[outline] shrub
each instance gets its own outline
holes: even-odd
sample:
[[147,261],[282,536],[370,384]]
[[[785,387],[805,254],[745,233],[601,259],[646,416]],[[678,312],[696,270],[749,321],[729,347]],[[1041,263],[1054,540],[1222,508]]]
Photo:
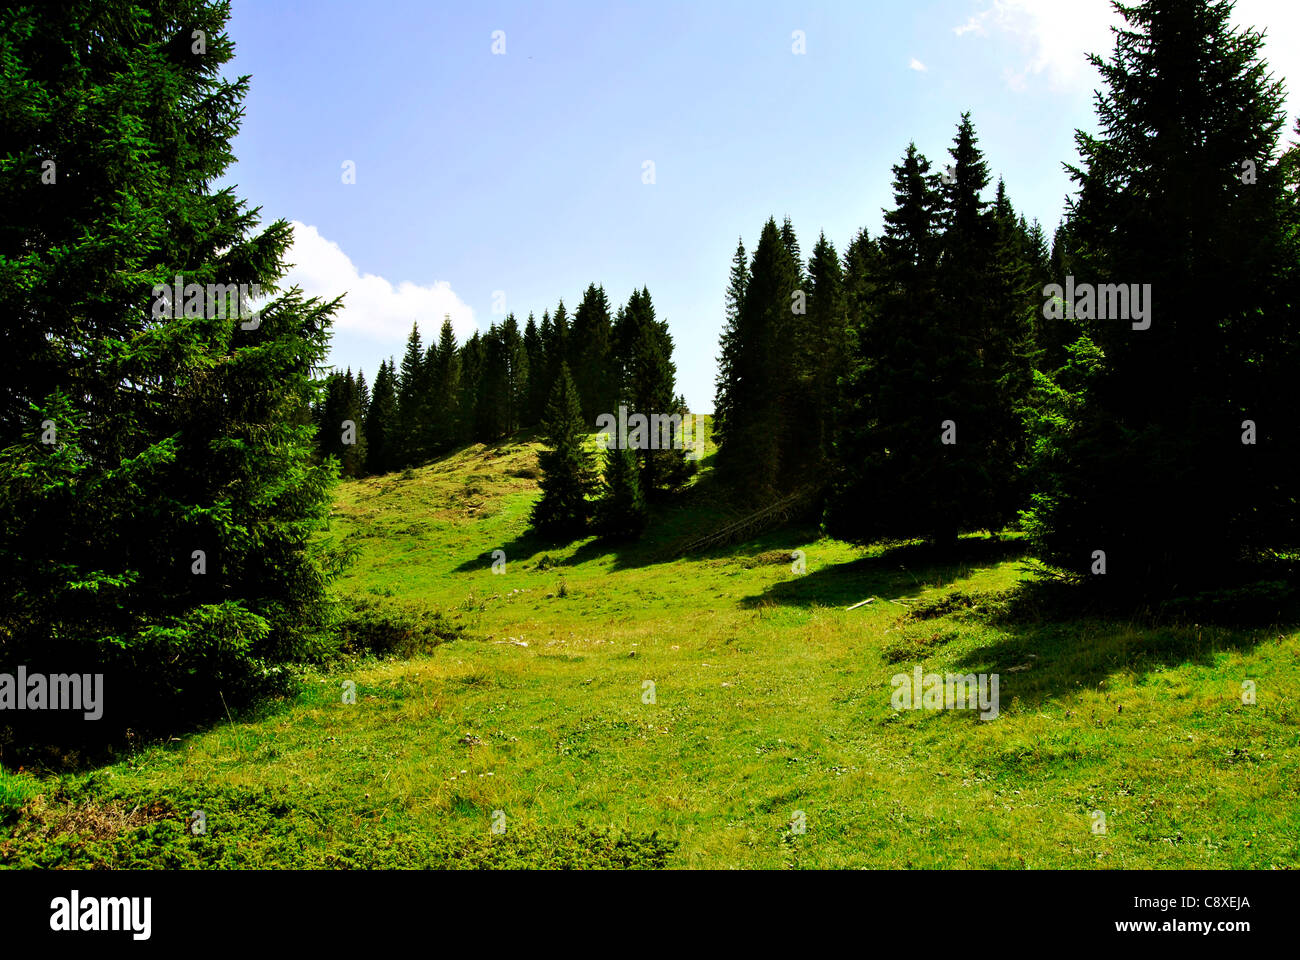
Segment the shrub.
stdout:
[[463,631],[463,627],[451,621],[444,615],[417,601],[402,601],[385,598],[359,597],[346,600],[347,608],[339,624],[340,652],[363,655],[410,657],[427,651],[444,642],[458,638]]

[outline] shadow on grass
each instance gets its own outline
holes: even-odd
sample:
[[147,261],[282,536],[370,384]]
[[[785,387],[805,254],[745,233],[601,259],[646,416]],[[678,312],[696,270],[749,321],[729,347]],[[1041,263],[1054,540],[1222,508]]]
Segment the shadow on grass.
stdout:
[[[1279,570],[1256,568],[1254,578],[1220,589],[1167,600],[1157,605],[1097,593],[1087,586],[1042,579],[1021,583],[1011,590],[995,594],[976,594],[954,591],[928,603],[913,606],[903,615],[901,634],[913,634],[901,660],[920,662],[960,634],[975,634],[979,643],[943,669],[963,673],[998,673],[1001,701],[1033,708],[1050,699],[1068,697],[1084,689],[1104,689],[1105,680],[1119,673],[1131,673],[1140,680],[1150,673],[1185,665],[1212,666],[1220,653],[1248,651],[1300,627],[1300,598],[1287,581],[1274,578]],[[1240,689],[1224,690],[1230,702],[1239,703]]]
[[1132,673],[1140,678],[1155,671],[1191,664],[1210,667],[1220,652],[1246,652],[1277,635],[1277,628],[1239,628],[1173,624],[1158,626],[1107,619],[1087,619],[1019,625],[1001,631],[996,640],[973,649],[952,666],[959,673],[998,673],[1001,700],[1008,704],[1015,700],[1030,708],[1052,699],[1071,696],[1085,689],[1104,689],[1105,680],[1120,672]]
[[[968,577],[977,570],[1024,556],[1023,541],[978,537],[963,537],[954,544],[941,546],[925,543],[910,543],[887,548],[877,555],[822,568],[808,574],[774,584],[762,593],[743,598],[740,605],[748,609],[776,604],[801,607],[822,606],[847,606],[872,596],[890,599],[911,595],[925,587],[945,584]],[[806,538],[793,543],[807,543]]]
[[[947,592],[928,602],[889,608],[902,618],[895,646],[902,651],[895,660],[887,649],[881,652],[904,673],[919,662],[926,670],[1000,674],[1000,698],[1005,705],[1017,700],[1027,708],[1101,686],[1116,673],[1147,674],[1186,664],[1211,666],[1221,652],[1244,652],[1300,627],[1300,593],[1275,569],[1256,572],[1255,578],[1221,590],[1168,600],[1155,606],[1099,595],[1085,586],[1035,579],[1000,593]],[[774,584],[762,593],[741,600],[748,609],[773,605],[846,607],[872,596],[893,599],[965,579],[980,569],[1025,556],[1024,541],[967,536],[946,549],[919,542],[885,549],[877,555],[828,567]],[[963,634],[975,636],[977,645],[955,661],[944,655],[942,648]],[[1239,689],[1225,693],[1239,698]]]
[[[0,769],[24,770],[43,775],[75,773],[124,762],[147,748],[161,748],[175,753],[185,748],[191,738],[203,735],[225,724],[250,723],[290,712],[303,691],[294,687],[260,699],[238,704],[208,704],[205,708],[141,709],[120,718],[105,711],[105,723],[88,733],[84,723],[78,727],[60,717],[0,725]],[[150,692],[133,692],[125,682],[114,683],[114,677],[106,670],[104,686],[121,695],[149,702]],[[163,699],[153,692],[152,703]]]
[[[705,473],[684,491],[666,496],[652,505],[650,523],[640,538],[622,539],[594,536],[590,530],[572,535],[547,535],[530,529],[506,543],[495,545],[454,568],[457,573],[478,571],[492,566],[493,550],[501,549],[509,562],[526,563],[550,554],[561,554],[580,544],[569,557],[553,558],[556,567],[572,567],[605,557],[612,557],[614,570],[635,569],[676,560],[679,546],[733,520],[740,514],[728,505],[725,495],[710,473]],[[712,551],[700,556],[711,557],[746,554],[763,545],[772,537],[796,545],[807,542],[807,532],[793,533],[788,528],[774,531],[725,549]]]

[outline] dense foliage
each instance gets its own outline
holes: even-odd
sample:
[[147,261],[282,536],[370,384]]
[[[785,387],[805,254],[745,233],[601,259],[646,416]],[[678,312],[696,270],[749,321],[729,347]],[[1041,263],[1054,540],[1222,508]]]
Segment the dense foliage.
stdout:
[[219,713],[257,691],[279,687],[285,663],[317,653],[330,634],[329,564],[312,539],[327,517],[334,467],[314,461],[310,403],[320,400],[318,374],[336,305],[277,290],[292,229],[282,220],[258,229],[258,211],[212,183],[228,168],[248,81],[222,73],[232,55],[226,2],[7,4],[0,23],[0,313],[0,653],[4,670],[104,674],[104,715],[97,724],[65,711],[10,712],[20,743],[38,718],[62,717],[87,739],[163,717]]
[[878,239],[859,232],[838,266],[823,236],[803,275],[791,226],[767,221],[751,259],[738,245],[727,290],[716,402],[719,471],[742,497],[759,505],[824,474],[825,526],[835,535],[863,541],[917,537],[951,543],[962,531],[993,530],[1020,519],[1042,559],[1068,575],[1120,596],[1162,597],[1256,575],[1261,561],[1294,552],[1300,537],[1295,475],[1300,462],[1300,430],[1287,388],[1300,360],[1298,148],[1281,149],[1283,89],[1260,59],[1260,34],[1229,27],[1230,2],[1151,0],[1119,8],[1125,19],[1112,58],[1092,57],[1107,88],[1098,95],[1099,135],[1076,134],[1082,163],[1068,168],[1079,187],[1049,249],[1043,229],[1017,215],[1001,182],[987,199],[990,177],[969,113],[962,116],[947,165],[936,171],[913,143],[894,170],[894,203]]

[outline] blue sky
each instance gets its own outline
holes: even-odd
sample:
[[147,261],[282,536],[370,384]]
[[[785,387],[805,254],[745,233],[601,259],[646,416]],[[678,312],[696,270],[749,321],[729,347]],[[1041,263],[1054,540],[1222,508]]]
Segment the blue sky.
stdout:
[[[333,339],[332,361],[373,375],[381,358],[400,354],[413,319],[428,339],[448,312],[461,338],[500,319],[500,304],[520,318],[578,300],[588,282],[602,284],[615,305],[644,284],[675,335],[679,389],[696,411],[710,411],[728,265],[739,235],[750,249],[767,216],[791,217],[806,256],[822,230],[840,251],[860,226],[876,235],[890,196],[891,169],[912,139],[931,160],[943,163],[961,112],[970,109],[994,178],[1003,175],[1016,208],[1053,230],[1070,187],[1061,161],[1074,159],[1073,130],[1095,128],[1090,94],[1097,81],[1082,52],[1108,49],[1110,13],[1105,0],[920,0],[916,2],[585,2],[453,3],[442,0],[235,0],[229,31],[237,47],[231,72],[253,75],[229,181],[265,216],[296,222],[290,281],[312,294],[349,293]],[[1240,0],[1236,21],[1270,28],[1267,55],[1276,72],[1300,80],[1300,4],[1290,0]],[[342,182],[346,162],[355,163],[355,183]],[[504,32],[504,54],[493,53],[495,31]]]

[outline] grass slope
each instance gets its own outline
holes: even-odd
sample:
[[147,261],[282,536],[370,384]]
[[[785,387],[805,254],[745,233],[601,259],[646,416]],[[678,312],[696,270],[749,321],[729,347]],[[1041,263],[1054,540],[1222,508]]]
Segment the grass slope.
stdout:
[[[658,517],[647,539],[629,546],[539,544],[525,533],[535,492],[536,446],[472,447],[411,473],[343,484],[332,531],[358,550],[343,589],[367,598],[417,598],[461,621],[466,635],[410,660],[368,660],[310,679],[298,699],[170,744],[140,749],[124,762],[86,774],[0,776],[0,865],[233,866],[1134,867],[1291,868],[1300,860],[1300,830],[1295,813],[1300,717],[1294,698],[1300,673],[1300,635],[1290,628],[1245,630],[1106,621],[1007,618],[1004,599],[1028,574],[1012,541],[970,538],[961,562],[940,562],[916,547],[864,549],[788,529],[700,557],[661,559],[717,512],[704,483]],[[1001,674],[1001,716],[986,722],[970,711],[893,711],[889,678],[919,663],[927,670]],[[191,809],[206,811],[206,833],[195,836],[185,826]],[[1242,704],[1242,683],[1256,684],[1257,703]],[[343,682],[356,683],[356,703],[343,703]],[[493,550],[504,550],[505,572],[493,573]],[[792,569],[794,550],[804,551],[805,573]]]

